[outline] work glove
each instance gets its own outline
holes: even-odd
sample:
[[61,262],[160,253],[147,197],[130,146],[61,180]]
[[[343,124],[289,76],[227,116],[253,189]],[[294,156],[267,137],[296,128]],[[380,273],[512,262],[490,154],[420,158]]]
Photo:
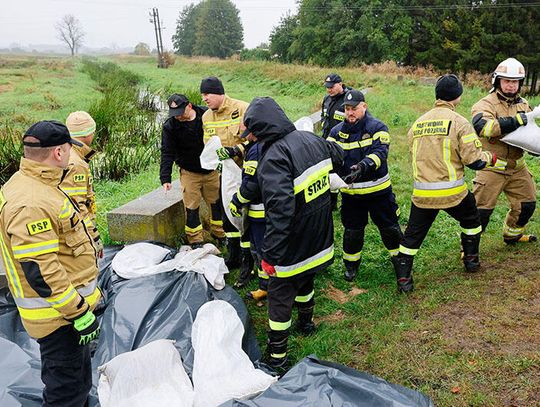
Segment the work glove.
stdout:
[[274,266],[273,266],[268,263],[263,259],[261,263],[261,266],[264,272],[269,276],[275,276],[276,272]]
[[93,340],[98,338],[100,334],[100,329],[99,324],[95,316],[89,308],[85,313],[73,320],[72,319],[73,326],[75,330],[79,337],[79,345],[83,346],[88,344]]
[[219,160],[221,161],[241,155],[240,154],[240,149],[236,146],[232,147],[222,147],[216,150],[217,155]]
[[515,115],[517,116],[500,117],[497,119],[499,123],[501,130],[502,134],[506,134],[510,133],[514,131],[518,128],[527,124],[528,118],[524,112],[520,112]]
[[538,118],[540,118],[540,106],[538,106],[533,110],[525,114],[527,118],[529,121],[533,121]]
[[229,208],[233,217],[241,217],[242,215],[240,211],[240,207],[235,203],[236,193],[233,196],[233,198],[229,204]]
[[344,181],[348,184],[350,184],[356,181],[361,179],[367,172],[369,168],[369,165],[364,161],[360,161],[360,162],[350,167],[351,173],[344,178]]

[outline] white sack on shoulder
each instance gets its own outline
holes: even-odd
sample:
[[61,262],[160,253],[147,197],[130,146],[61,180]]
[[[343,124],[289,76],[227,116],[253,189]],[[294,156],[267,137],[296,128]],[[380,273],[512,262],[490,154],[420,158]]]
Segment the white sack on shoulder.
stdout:
[[233,398],[241,399],[253,396],[267,389],[277,379],[255,368],[247,355],[242,349],[242,340],[244,333],[244,328],[234,308],[229,303],[219,300],[215,300],[206,303],[200,307],[192,327],[192,343],[194,350],[193,380],[195,393],[194,407],[214,407]]
[[209,170],[216,170],[220,162],[217,155],[216,150],[222,147],[221,141],[218,136],[212,136],[207,143],[206,143],[200,156],[200,163],[202,168]]
[[534,120],[530,120],[526,125],[521,127],[505,136],[500,140],[505,143],[517,147],[534,154],[540,154],[540,128]]
[[98,389],[99,402],[102,407],[161,407],[165,406],[192,407],[194,396],[192,384],[183,366],[180,355],[174,345],[174,341],[162,339],[154,341],[136,350],[119,355],[97,369],[100,374]]

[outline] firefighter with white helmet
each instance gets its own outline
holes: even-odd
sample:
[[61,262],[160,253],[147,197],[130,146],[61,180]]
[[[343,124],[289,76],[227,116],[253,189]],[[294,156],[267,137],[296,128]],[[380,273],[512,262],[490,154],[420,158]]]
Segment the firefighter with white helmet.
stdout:
[[532,111],[527,101],[519,95],[525,78],[525,68],[519,61],[513,58],[508,58],[500,63],[494,72],[492,78],[493,87],[488,95],[483,98],[472,107],[473,125],[482,143],[484,149],[495,154],[498,158],[497,165],[492,168],[487,168],[477,171],[473,190],[479,211],[483,230],[486,228],[497,201],[499,195],[504,192],[510,204],[510,209],[506,217],[503,228],[503,238],[505,243],[528,242],[533,242],[537,240],[536,236],[524,233],[525,227],[535,210],[536,204],[536,193],[535,182],[525,162],[523,149],[504,143],[501,138],[540,116],[540,106]]

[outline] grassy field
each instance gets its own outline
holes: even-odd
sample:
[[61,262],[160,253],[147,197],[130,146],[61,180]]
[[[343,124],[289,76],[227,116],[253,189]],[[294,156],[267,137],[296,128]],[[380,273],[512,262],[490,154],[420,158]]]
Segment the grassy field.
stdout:
[[[313,352],[322,358],[342,363],[424,392],[432,397],[437,406],[540,406],[540,251],[538,245],[506,246],[502,243],[501,229],[508,204],[502,197],[480,246],[484,270],[474,275],[464,274],[459,256],[459,225],[441,212],[415,260],[415,292],[408,296],[398,295],[389,257],[374,226],[368,226],[361,269],[354,285],[342,280],[341,246],[342,226],[335,214],[337,253],[335,264],[316,279],[316,318],[319,328],[314,337],[291,336],[290,349],[293,362]],[[153,89],[176,91],[197,90],[202,76],[216,75],[222,78],[227,93],[232,97],[249,101],[256,96],[273,96],[293,120],[318,110],[324,89],[320,84],[329,70],[321,68],[263,63],[180,58],[169,70],[157,70],[153,58],[120,57],[113,60],[125,68],[140,74]],[[79,72],[77,63],[64,60],[21,60],[18,67],[9,62],[17,59],[0,57],[0,123],[5,120],[26,125],[33,120],[48,118],[64,119],[69,111],[85,108],[100,96],[90,79]],[[421,85],[420,76],[430,76],[426,71],[409,72],[386,66],[337,69],[347,83],[358,88],[370,88],[366,97],[371,113],[388,124],[392,138],[389,162],[394,190],[402,212],[401,223],[405,224],[408,216],[412,181],[406,134],[408,126],[433,104],[433,86]],[[148,171],[128,177],[124,182],[98,182],[97,186],[100,231],[107,237],[105,212],[159,186],[158,169],[154,164]],[[459,112],[469,118],[471,105],[487,91],[482,88],[467,85]],[[266,307],[248,303],[262,344],[267,321]],[[529,166],[538,181],[540,177],[540,159],[528,157]],[[540,235],[540,222],[537,210],[529,226],[531,232]],[[534,98],[530,104],[539,105],[540,98]],[[467,177],[469,182],[475,174],[468,170]],[[232,284],[236,275],[234,271],[228,280]],[[49,97],[57,102],[47,105]]]

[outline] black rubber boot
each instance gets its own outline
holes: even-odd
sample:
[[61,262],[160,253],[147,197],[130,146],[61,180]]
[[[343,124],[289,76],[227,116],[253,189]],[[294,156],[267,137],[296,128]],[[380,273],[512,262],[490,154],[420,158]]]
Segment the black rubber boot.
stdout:
[[526,235],[524,234],[521,235],[516,237],[511,238],[505,237],[503,238],[505,243],[507,244],[524,243],[534,243],[538,241],[537,235],[529,234]]
[[351,261],[344,260],[345,269],[346,269],[344,273],[344,279],[349,282],[353,282],[355,278],[359,267],[360,261],[351,262]]
[[225,261],[225,263],[228,269],[234,269],[240,267],[240,238],[228,238],[227,241],[228,256]]
[[298,308],[298,320],[296,324],[296,331],[304,336],[308,336],[314,333],[316,329],[316,325],[313,321],[313,305],[306,308]]
[[235,287],[241,288],[248,284],[252,278],[254,274],[254,261],[250,249],[242,248],[240,251],[241,255],[240,270],[240,274],[236,283],[235,282]]
[[414,287],[412,275],[412,269],[414,257],[405,255],[399,255],[391,258],[391,262],[392,261],[396,275],[398,291],[400,292],[407,293],[413,291]]
[[463,251],[463,261],[466,272],[476,272],[480,270],[479,250],[480,238],[481,234],[473,235],[468,235],[461,233],[461,243]]
[[279,331],[270,330],[268,334],[268,344],[264,362],[267,364],[281,376],[286,373],[289,368],[290,368],[287,355],[287,345],[289,333],[289,330]]

